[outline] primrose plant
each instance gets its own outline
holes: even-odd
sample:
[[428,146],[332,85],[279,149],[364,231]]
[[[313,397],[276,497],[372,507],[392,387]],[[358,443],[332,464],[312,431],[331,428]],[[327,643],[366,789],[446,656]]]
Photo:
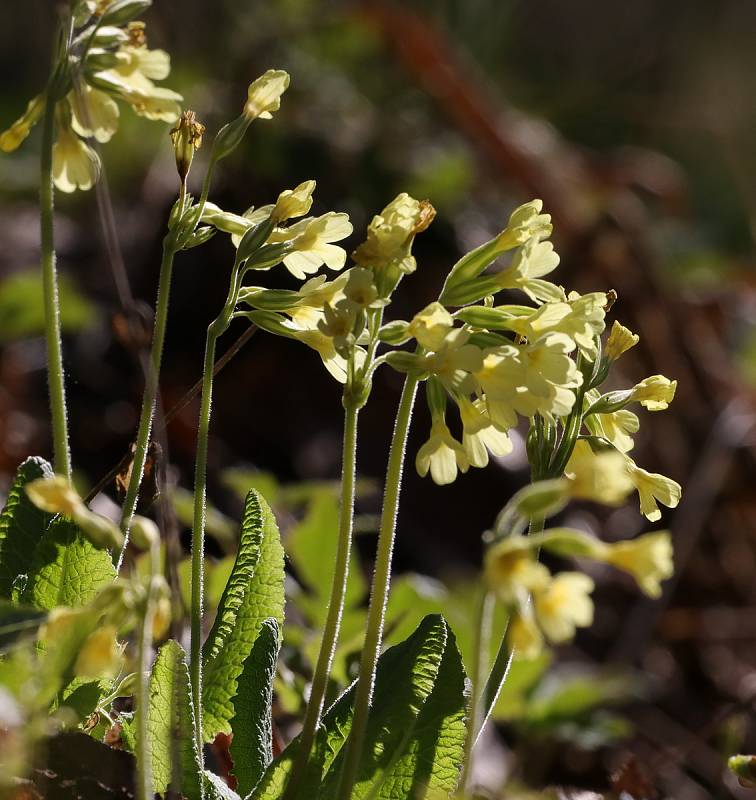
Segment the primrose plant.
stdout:
[[[516,208],[503,230],[452,266],[438,299],[406,321],[386,318],[395,291],[418,270],[412,244],[436,216],[431,204],[401,193],[373,218],[348,267],[343,241],[353,232],[347,215],[338,211],[310,217],[316,181],[307,179],[266,205],[237,214],[209,200],[213,170],[238,147],[251,123],[272,118],[289,84],[288,73],[271,69],[251,84],[241,113],[213,137],[198,198],[190,193],[187,179],[206,130],[174,91],[154,85],[170,72],[167,53],[147,48],[144,24],[135,20],[150,0],[72,1],[56,43],[48,86],[0,139],[3,151],[18,148],[37,119],[43,119],[41,170],[42,260],[54,466],[37,457],[21,463],[0,518],[0,708],[0,784],[17,787],[35,773],[45,750],[66,735],[92,739],[106,761],[113,745],[126,752],[137,797],[236,798],[408,798],[462,796],[472,792],[470,767],[476,742],[506,681],[510,661],[568,641],[593,619],[592,578],[579,571],[552,572],[538,559],[541,551],[610,564],[632,575],[642,590],[654,598],[673,569],[669,533],[655,532],[611,545],[579,530],[544,525],[574,498],[618,506],[637,490],[641,513],[653,522],[681,499],[678,483],[637,466],[629,454],[640,422],[631,406],[663,411],[674,397],[676,382],[655,375],[626,390],[602,391],[614,364],[639,338],[616,321],[604,335],[614,292],[570,293],[547,279],[560,261],[550,241],[551,220],[538,199]],[[342,385],[343,446],[337,550],[318,654],[309,677],[301,731],[273,758],[273,691],[283,634],[285,554],[273,512],[257,490],[246,496],[237,555],[211,625],[205,623],[206,476],[217,344],[236,319],[315,349],[330,376]],[[87,190],[97,181],[101,160],[90,141],[107,142],[116,131],[120,101],[145,117],[170,123],[179,181],[163,244],[151,354],[119,524],[91,511],[72,486],[52,226],[53,191]],[[509,501],[488,533],[481,577],[476,653],[465,669],[451,629],[442,616],[427,616],[408,639],[384,651],[384,618],[389,594],[402,474],[413,407],[421,385],[432,417],[427,440],[414,456],[417,470],[441,485],[512,450],[510,430],[525,425],[532,482]],[[228,297],[207,329],[196,454],[187,655],[182,643],[186,620],[172,614],[159,528],[149,518],[135,515],[152,433],[175,257],[220,232],[229,236]],[[380,367],[405,376],[389,448],[375,564],[357,677],[327,708],[347,591],[352,546],[360,416]],[[493,603],[505,606],[510,622],[492,664],[485,661]],[[228,736],[231,767],[222,777],[205,765],[207,746]],[[255,286],[258,272],[283,269],[302,282],[297,290]],[[496,301],[503,289],[525,304]]]

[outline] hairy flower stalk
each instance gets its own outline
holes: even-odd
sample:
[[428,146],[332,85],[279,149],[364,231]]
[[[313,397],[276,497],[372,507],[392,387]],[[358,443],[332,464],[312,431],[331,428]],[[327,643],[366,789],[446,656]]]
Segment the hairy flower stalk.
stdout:
[[148,451],[157,395],[169,306],[171,281],[174,260],[177,249],[174,235],[170,232],[164,240],[157,295],[155,318],[149,364],[146,376],[139,423],[129,481],[122,510],[120,523],[125,539],[124,544],[117,558],[117,567],[119,572],[128,542],[129,529],[135,512]]
[[67,410],[65,393],[61,335],[61,327],[54,239],[53,211],[54,207],[53,169],[53,147],[55,106],[54,102],[47,102],[44,109],[43,124],[41,162],[40,209],[42,269],[45,319],[45,334],[48,369],[48,381],[53,437],[55,471],[71,479],[71,463],[68,436]]
[[363,748],[378,659],[382,643],[385,611],[389,589],[400,490],[408,432],[419,380],[416,375],[409,373],[404,383],[390,448],[376,557],[364,644],[361,656],[359,676],[355,694],[353,723],[346,746],[346,753],[337,794],[338,800],[347,800],[351,797]]
[[352,541],[356,463],[358,404],[345,400],[345,415],[343,444],[341,493],[338,544],[327,617],[312,681],[311,689],[295,760],[283,798],[287,800],[296,797],[303,778],[320,720],[329,677],[337,645],[347,587]]
[[204,573],[204,542],[206,515],[206,477],[209,428],[212,404],[213,372],[217,340],[224,327],[222,318],[218,318],[209,326],[206,340],[201,401],[197,440],[194,495],[194,509],[192,533],[191,594],[191,622],[190,677],[194,707],[195,724],[198,752],[202,753],[203,742],[202,727],[202,628]]

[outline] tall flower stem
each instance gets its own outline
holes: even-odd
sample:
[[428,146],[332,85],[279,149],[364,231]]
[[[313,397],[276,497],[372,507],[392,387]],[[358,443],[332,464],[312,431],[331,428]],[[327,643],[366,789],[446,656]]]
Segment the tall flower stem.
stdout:
[[43,122],[41,164],[40,212],[42,271],[45,320],[48,384],[52,423],[55,472],[71,478],[71,463],[68,436],[67,409],[66,405],[61,335],[61,327],[55,252],[54,247],[54,225],[53,221],[54,195],[52,168],[52,158],[54,130],[55,100],[48,96],[45,106]]
[[150,800],[154,797],[148,717],[150,664],[149,659],[153,632],[154,610],[154,581],[160,570],[160,544],[156,541],[150,549],[150,573],[138,637],[136,698],[137,702],[137,726],[136,749],[137,775],[137,800]]
[[462,793],[467,794],[472,771],[472,754],[481,717],[481,701],[483,685],[483,677],[489,655],[489,648],[494,599],[492,593],[485,588],[481,592],[477,613],[473,659],[471,667],[471,687],[470,708],[467,720],[467,733],[462,775],[460,784]]
[[398,408],[389,456],[375,566],[372,585],[365,640],[362,652],[359,675],[355,696],[354,715],[336,800],[347,800],[351,797],[363,748],[378,658],[382,642],[385,610],[389,590],[399,497],[406,445],[413,407],[419,380],[410,373],[406,378]]
[[204,542],[206,511],[206,478],[209,432],[212,405],[213,373],[217,340],[225,328],[220,317],[209,326],[206,341],[203,371],[203,381],[197,439],[194,496],[194,511],[191,550],[192,554],[191,573],[191,622],[190,675],[193,697],[198,751],[202,752],[203,739],[202,726],[202,626],[204,571]]
[[146,375],[138,430],[129,482],[121,516],[121,528],[125,536],[124,545],[119,555],[117,565],[120,569],[128,542],[128,533],[136,507],[148,451],[157,395],[169,305],[171,277],[176,250],[173,238],[170,233],[164,241],[157,296],[153,334],[149,364]]
[[354,509],[358,409],[355,403],[345,402],[345,415],[343,441],[341,494],[338,546],[327,616],[312,682],[312,686],[294,763],[283,799],[295,798],[303,777],[314,741],[321,714],[329,676],[337,645],[347,586],[352,540]]

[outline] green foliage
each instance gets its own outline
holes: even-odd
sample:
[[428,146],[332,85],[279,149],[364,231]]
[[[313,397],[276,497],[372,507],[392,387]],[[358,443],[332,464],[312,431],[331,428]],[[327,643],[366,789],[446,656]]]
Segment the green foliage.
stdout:
[[233,732],[233,738],[230,750],[234,763],[233,773],[237,779],[239,792],[244,796],[251,792],[272,760],[272,689],[279,649],[278,625],[274,619],[264,621],[251,652],[244,662],[243,670],[238,681],[238,692],[233,701],[235,715],[230,724]]
[[152,671],[149,690],[148,724],[153,778],[156,792],[163,794],[169,788],[183,795],[189,800],[198,800],[202,797],[199,756],[194,735],[194,718],[188,669],[184,650],[177,642],[170,640],[161,648]]
[[[339,511],[337,498],[331,491],[323,490],[314,495],[303,521],[292,530],[287,538],[287,553],[308,593],[299,597],[298,605],[316,629],[323,625],[327,615],[330,586],[338,543],[338,525]],[[367,587],[355,554],[353,552],[351,560],[345,600],[346,613],[362,602],[367,592]]]
[[113,579],[115,572],[110,556],[107,551],[95,547],[79,530],[75,524],[59,516],[49,526],[35,548],[33,562],[26,587],[21,596],[22,600],[42,609],[50,610],[58,606],[81,606],[93,599],[97,592]]
[[265,620],[272,617],[282,627],[284,612],[284,554],[274,516],[264,499],[254,490],[247,497],[242,525],[238,555],[219,607],[215,623],[206,641],[204,651],[205,671],[203,701],[203,723],[205,740],[211,740],[220,732],[231,733],[230,722],[234,715],[233,700],[237,693],[238,679]]
[[[0,342],[7,342],[34,336],[41,336],[45,330],[45,320],[41,276],[36,269],[14,274],[0,282]],[[62,330],[69,332],[74,332],[86,327],[91,323],[95,316],[95,308],[65,276],[61,276],[59,282],[60,311]]]
[[[466,700],[464,672],[454,638],[442,616],[427,616],[407,640],[386,651],[380,658],[365,748],[353,797],[422,798],[439,789],[451,791],[455,784],[462,757]],[[324,716],[302,792],[317,797],[331,797],[337,785],[345,746],[351,726],[354,686],[339,698]],[[274,762],[253,794],[253,800],[271,800],[280,796],[289,774],[297,743],[295,739],[280,758]]]
[[19,576],[27,574],[31,568],[34,549],[42,537],[53,516],[38,509],[27,496],[24,487],[27,483],[39,478],[52,476],[52,469],[48,462],[40,458],[32,457],[22,463],[19,468],[0,517],[0,598],[12,598],[14,593],[14,586]]

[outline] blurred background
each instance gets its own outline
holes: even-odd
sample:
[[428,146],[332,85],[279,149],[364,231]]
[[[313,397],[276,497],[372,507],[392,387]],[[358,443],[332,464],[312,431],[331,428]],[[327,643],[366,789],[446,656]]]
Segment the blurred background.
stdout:
[[[157,0],[147,15],[149,45],[170,51],[174,67],[167,85],[180,91],[211,134],[240,111],[248,82],[270,66],[290,71],[291,85],[274,120],[254,123],[241,148],[219,170],[210,199],[231,212],[274,201],[279,191],[312,177],[318,181],[314,211],[347,211],[356,227],[348,249],[358,244],[371,217],[401,190],[434,203],[439,216],[415,244],[419,270],[404,281],[388,313],[405,320],[437,296],[447,271],[460,255],[500,231],[513,207],[539,196],[555,220],[554,242],[563,260],[553,279],[572,290],[619,292],[612,314],[641,335],[641,344],[620,361],[619,387],[659,372],[678,380],[677,400],[667,414],[643,414],[636,460],[683,483],[683,503],[663,520],[675,537],[677,571],[659,602],[647,602],[618,573],[598,572],[596,624],[547,661],[519,671],[479,757],[478,781],[510,798],[551,785],[638,797],[729,798],[744,793],[723,767],[728,753],[756,751],[756,495],[754,491],[756,430],[755,147],[756,4],[743,0],[601,3],[594,0],[451,0],[359,3]],[[140,342],[124,334],[124,318],[134,307],[113,278],[122,257],[135,303],[149,320],[167,215],[178,184],[166,124],[143,122],[124,107],[119,134],[101,150],[115,227],[103,226],[95,192],[57,196],[56,224],[73,456],[82,488],[92,487],[129,449],[141,400]],[[263,485],[272,473],[283,484],[339,478],[341,393],[312,350],[258,333],[236,355],[217,379],[210,459],[210,497],[223,522],[240,516],[233,478],[255,472]],[[38,262],[38,130],[20,151],[0,159],[0,480],[4,485],[27,454],[50,455]],[[396,572],[444,579],[449,586],[476,581],[482,552],[481,535],[514,490],[529,480],[521,436],[511,455],[442,489],[406,470],[396,555]],[[205,330],[224,302],[233,252],[226,236],[177,259],[162,380],[162,409],[170,409],[200,376]],[[0,69],[6,77],[0,103],[0,130],[8,126],[44,84],[55,15],[49,0],[0,4]],[[361,566],[369,576],[379,493],[401,380],[387,369],[378,373],[371,402],[361,414]],[[166,481],[179,489],[191,487],[197,401],[176,414],[161,438]],[[563,521],[617,540],[647,529],[634,504],[610,513],[588,506],[571,508]],[[409,457],[428,435],[428,414],[421,403],[414,419]],[[198,190],[207,150],[199,152],[191,177]],[[187,535],[178,501],[175,533],[185,544]],[[277,287],[290,284],[280,269],[264,277]],[[104,510],[115,495],[111,483],[97,501]],[[220,534],[212,553],[220,558],[229,547]],[[428,580],[414,590],[432,594],[439,586]],[[245,328],[240,322],[227,336],[227,348]]]

